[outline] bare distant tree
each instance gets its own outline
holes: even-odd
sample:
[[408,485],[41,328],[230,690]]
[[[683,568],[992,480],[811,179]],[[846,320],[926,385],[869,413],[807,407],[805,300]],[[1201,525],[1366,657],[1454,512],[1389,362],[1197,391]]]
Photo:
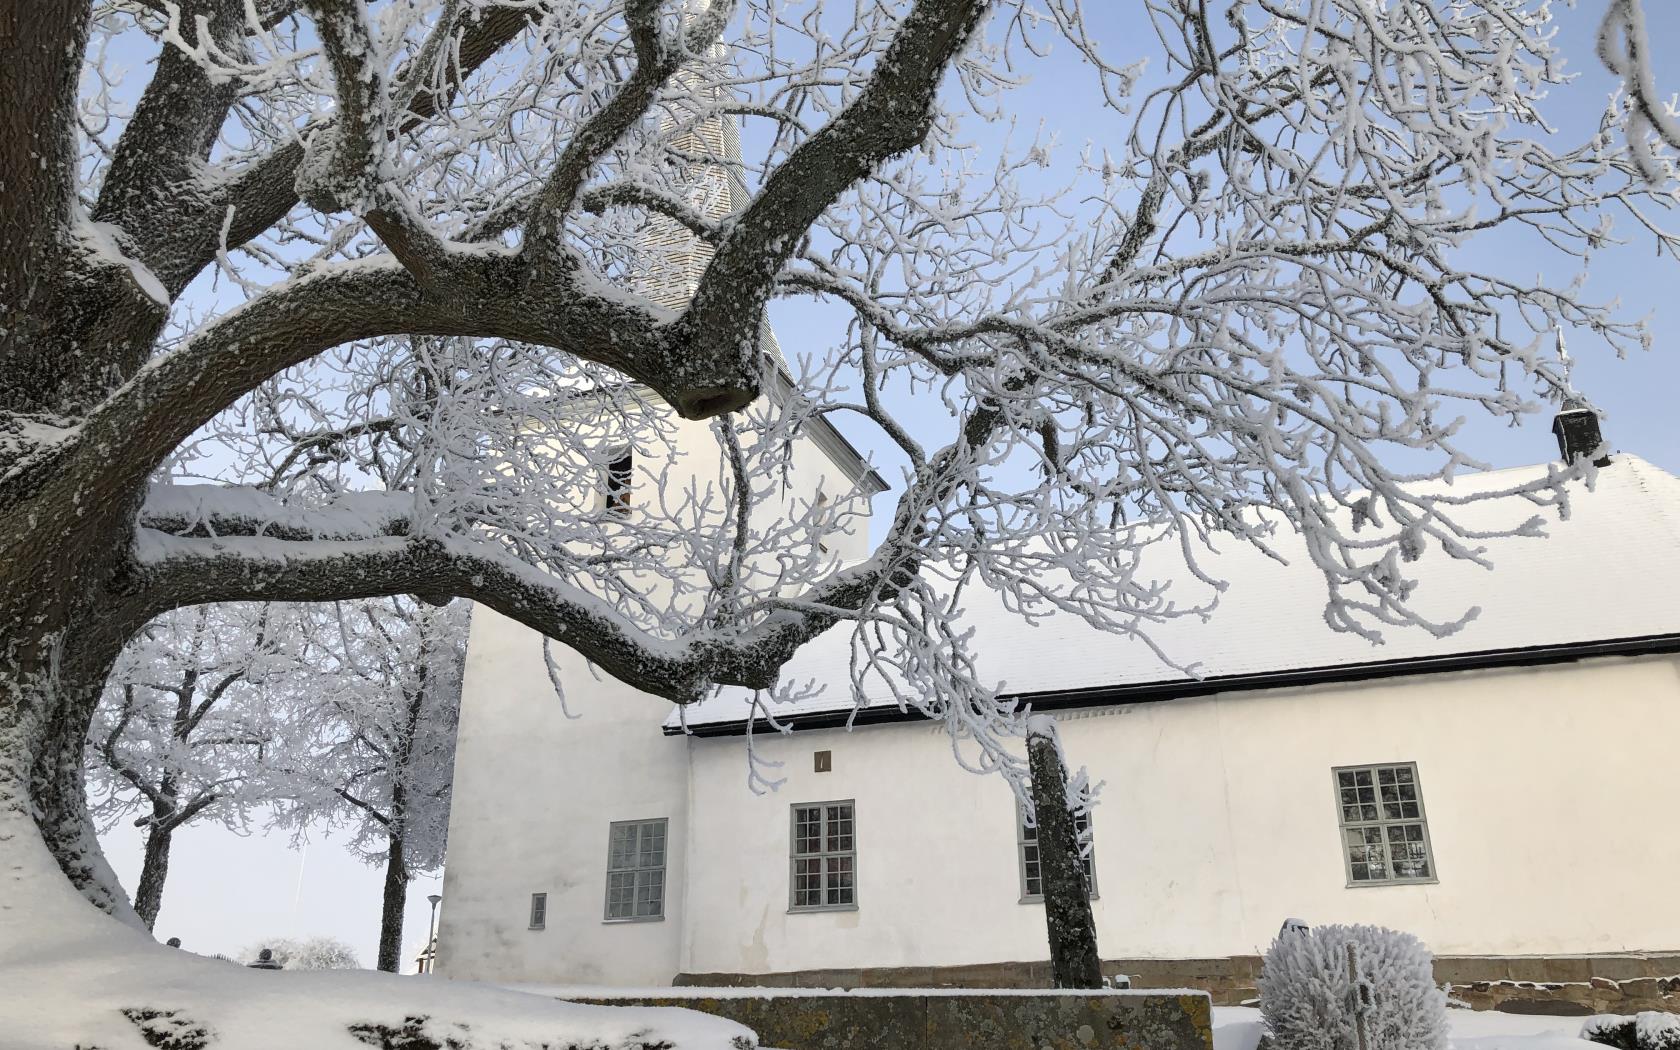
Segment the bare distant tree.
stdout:
[[[1451,630],[1413,612],[1404,562],[1428,545],[1479,559],[1451,498],[1406,485],[1477,461],[1454,435],[1466,410],[1508,419],[1573,391],[1551,340],[1561,325],[1625,346],[1644,337],[1569,280],[1539,282],[1530,250],[1502,269],[1467,266],[1464,245],[1495,231],[1567,262],[1629,230],[1671,255],[1677,242],[1657,225],[1673,196],[1647,177],[1664,148],[1615,133],[1560,147],[1542,133],[1548,97],[1568,89],[1540,0],[1374,4],[1364,0],[1143,0],[1154,39],[1089,24],[1117,7],[1060,0],[902,0],[864,5],[758,0],[449,0],[381,5],[335,0],[41,0],[0,6],[0,616],[0,814],[9,855],[59,867],[100,908],[132,915],[91,835],[81,771],[87,726],[121,647],[155,615],[204,602],[471,598],[560,641],[624,682],[682,704],[723,683],[770,691],[795,648],[839,623],[854,631],[859,676],[878,673],[998,764],[1021,719],[974,670],[955,620],[963,585],[989,586],[1026,615],[1058,611],[1134,635],[1185,609],[1136,565],[1142,548],[1207,532],[1265,546],[1264,519],[1299,529],[1326,584],[1329,622],[1374,637],[1388,627]],[[152,488],[159,467],[213,420],[267,434],[255,389],[335,350],[431,391],[400,406],[332,397],[289,443],[304,455],[399,426],[422,467],[402,491],[267,493],[256,477]],[[859,494],[792,506],[777,484],[790,440],[817,416],[856,421],[893,452],[901,485],[869,559],[838,566],[820,547]],[[1084,60],[1090,102],[1132,129],[1086,151],[968,131],[1001,111],[1053,42]],[[659,485],[628,519],[577,498],[610,443],[654,447],[679,424],[664,408],[712,427],[718,482],[681,491]],[[783,370],[760,331],[775,296],[821,297],[852,312],[850,331]],[[156,59],[137,94],[114,81],[136,53]],[[645,281],[661,261],[681,266],[676,296]],[[1395,447],[1422,465],[1403,475],[1383,464]],[[386,336],[451,337],[435,352]],[[1559,499],[1555,477],[1533,485],[1537,503]],[[1146,57],[1162,72],[1133,97]]]

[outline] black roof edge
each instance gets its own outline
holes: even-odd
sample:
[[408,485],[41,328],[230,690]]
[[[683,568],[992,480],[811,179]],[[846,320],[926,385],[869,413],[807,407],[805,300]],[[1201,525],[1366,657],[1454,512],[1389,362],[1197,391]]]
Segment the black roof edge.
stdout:
[[[864,489],[867,498],[888,490],[890,486],[849,439],[823,414],[814,414],[805,421],[810,428],[813,441],[839,465],[852,475],[852,480]],[[778,386],[777,393],[784,397],[794,389],[793,379],[779,363],[769,371]]]
[[[1157,702],[1223,693],[1373,680],[1457,671],[1557,664],[1605,656],[1636,656],[1680,653],[1680,634],[1662,634],[1596,641],[1565,643],[1265,672],[1089,687],[1043,692],[1007,693],[1003,695],[1041,712],[1111,705]],[[929,721],[919,710],[881,707],[795,714],[776,719],[777,724],[794,730]],[[690,726],[664,726],[665,736],[725,737],[746,735],[748,720]],[[751,719],[752,732],[776,731],[768,719]]]

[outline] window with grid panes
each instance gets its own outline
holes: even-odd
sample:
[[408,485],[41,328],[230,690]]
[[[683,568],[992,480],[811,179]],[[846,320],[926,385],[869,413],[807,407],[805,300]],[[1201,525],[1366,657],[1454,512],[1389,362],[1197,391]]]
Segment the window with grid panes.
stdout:
[[546,893],[532,893],[531,898],[529,929],[544,929],[546,920]]
[[[1043,901],[1042,872],[1036,826],[1028,826],[1025,814],[1017,807],[1018,844],[1022,875],[1022,903]],[[1089,895],[1094,899],[1097,895],[1097,886],[1095,876],[1092,851],[1086,850],[1081,859],[1087,881]],[[1075,828],[1083,843],[1090,841],[1090,816],[1088,812],[1075,813]]]
[[1371,885],[1429,881],[1436,879],[1416,765],[1406,763],[1338,768],[1334,772],[1338,800],[1342,846],[1350,885]]
[[611,921],[652,921],[662,919],[665,883],[667,819],[615,822],[610,825],[610,834],[605,919]]
[[792,843],[790,907],[796,911],[832,908],[852,908],[856,906],[855,879],[856,850],[853,801],[814,803],[792,806]]

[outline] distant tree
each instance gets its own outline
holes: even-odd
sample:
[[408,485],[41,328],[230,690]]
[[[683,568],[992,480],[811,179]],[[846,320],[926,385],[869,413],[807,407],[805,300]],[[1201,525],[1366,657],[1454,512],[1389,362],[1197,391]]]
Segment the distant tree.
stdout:
[[253,810],[263,806],[275,788],[271,776],[295,760],[287,755],[285,688],[296,683],[299,669],[285,610],[265,604],[246,603],[199,607],[168,613],[147,625],[119,657],[87,737],[89,785],[93,815],[107,828],[134,812],[145,836],[142,866],[134,894],[135,909],[150,930],[161,906],[175,833],[194,822],[212,822],[236,829],[248,828]]
[[409,882],[417,875],[442,866],[447,829],[466,633],[467,602],[436,609],[404,597],[318,608],[312,622],[310,650],[314,672],[299,724],[314,728],[290,753],[301,765],[286,777],[290,798],[280,804],[282,822],[303,833],[320,824],[351,828],[350,849],[368,862],[385,866],[377,968],[396,973],[401,963],[401,937]]
[[257,960],[262,950],[266,948],[271,950],[273,959],[285,970],[338,970],[363,968],[353,948],[344,942],[328,936],[294,939],[285,938],[261,942],[246,949],[241,953],[239,961],[247,965]]

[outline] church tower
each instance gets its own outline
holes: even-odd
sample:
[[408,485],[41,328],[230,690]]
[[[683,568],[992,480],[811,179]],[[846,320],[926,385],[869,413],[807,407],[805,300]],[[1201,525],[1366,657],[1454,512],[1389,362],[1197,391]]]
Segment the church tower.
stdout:
[[[667,984],[684,968],[690,769],[689,740],[661,734],[672,704],[593,671],[580,656],[557,641],[546,646],[539,634],[484,607],[474,612],[466,664],[439,935],[437,972],[454,978],[567,984]],[[717,220],[745,206],[751,195],[739,176],[740,142],[731,120],[709,113],[673,138],[673,155],[686,166],[690,205]],[[858,492],[866,515],[868,497],[886,488],[853,447],[821,416],[806,422],[793,450],[785,497],[808,502],[824,494]],[[673,462],[655,471],[624,457],[611,462],[599,498],[634,515],[649,477],[664,475],[667,484],[720,482],[722,465],[709,427],[668,415]],[[651,264],[638,292],[665,307],[680,309],[695,291],[712,249],[674,221],[654,216],[643,234]],[[792,387],[778,347],[766,324],[766,397],[785,396]],[[827,543],[841,561],[865,558],[868,538],[861,524]],[[551,681],[551,674],[565,690],[564,710]]]

